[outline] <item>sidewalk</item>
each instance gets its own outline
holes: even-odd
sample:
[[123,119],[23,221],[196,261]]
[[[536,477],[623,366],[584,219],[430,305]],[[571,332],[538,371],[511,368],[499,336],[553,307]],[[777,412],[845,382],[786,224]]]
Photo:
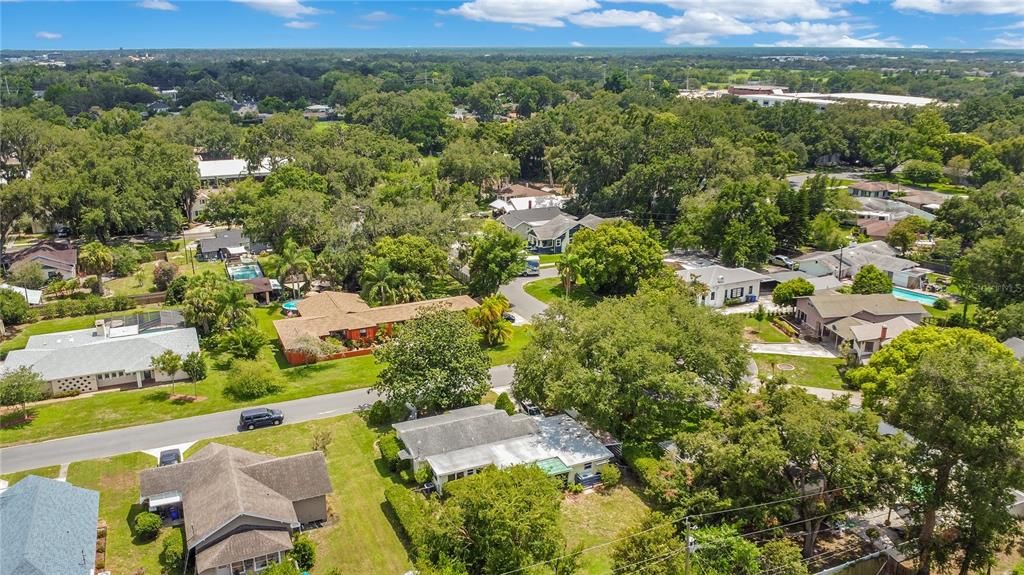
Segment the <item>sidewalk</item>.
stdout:
[[750,348],[751,353],[772,354],[807,357],[828,358],[838,358],[839,356],[832,351],[818,344],[806,343],[751,343]]

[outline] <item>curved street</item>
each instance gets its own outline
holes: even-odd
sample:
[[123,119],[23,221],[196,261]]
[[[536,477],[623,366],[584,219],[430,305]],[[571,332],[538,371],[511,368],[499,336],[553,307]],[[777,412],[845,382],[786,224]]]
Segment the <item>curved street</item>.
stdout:
[[541,313],[549,306],[526,293],[523,288],[526,284],[540,279],[557,277],[558,273],[556,267],[551,267],[541,267],[539,276],[521,276],[502,286],[499,291],[509,300],[513,312],[530,322],[532,317]]

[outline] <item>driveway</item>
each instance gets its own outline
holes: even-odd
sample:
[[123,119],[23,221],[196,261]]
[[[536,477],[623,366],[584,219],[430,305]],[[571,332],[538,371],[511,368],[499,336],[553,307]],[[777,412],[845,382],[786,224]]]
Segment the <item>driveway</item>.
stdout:
[[[108,457],[129,452],[155,450],[215,437],[237,433],[238,415],[240,409],[211,414],[64,438],[0,449],[0,470],[3,474],[84,460]],[[265,405],[285,412],[286,424],[338,416],[357,411],[377,400],[378,396],[367,388]],[[491,368],[492,387],[505,389],[511,384],[513,372],[511,366],[504,365]]]
[[750,344],[750,352],[755,353],[824,358],[837,358],[838,356],[832,351],[818,344],[802,342],[803,343],[754,343]]
[[549,306],[526,293],[523,289],[524,285],[539,279],[557,277],[558,273],[554,267],[540,268],[540,276],[519,277],[500,287],[500,292],[509,300],[513,312],[529,321],[533,316],[544,312]]

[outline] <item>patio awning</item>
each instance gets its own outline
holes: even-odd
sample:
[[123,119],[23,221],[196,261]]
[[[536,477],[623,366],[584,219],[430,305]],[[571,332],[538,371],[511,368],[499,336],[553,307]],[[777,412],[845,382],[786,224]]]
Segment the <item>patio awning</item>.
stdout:
[[536,462],[536,465],[549,476],[555,476],[569,473],[572,470],[567,466],[558,458],[554,457]]
[[173,505],[181,504],[181,495],[177,492],[171,492],[158,495],[149,499],[149,507],[151,511],[158,508]]

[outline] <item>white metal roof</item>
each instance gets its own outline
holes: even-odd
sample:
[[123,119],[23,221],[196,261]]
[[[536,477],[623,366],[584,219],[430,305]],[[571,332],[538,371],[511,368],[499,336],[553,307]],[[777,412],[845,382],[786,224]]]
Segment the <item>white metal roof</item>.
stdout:
[[267,176],[271,171],[272,167],[271,158],[265,158],[257,169],[251,172],[248,170],[246,161],[242,159],[208,160],[204,160],[198,161],[199,170],[201,179],[241,179],[250,176]]

